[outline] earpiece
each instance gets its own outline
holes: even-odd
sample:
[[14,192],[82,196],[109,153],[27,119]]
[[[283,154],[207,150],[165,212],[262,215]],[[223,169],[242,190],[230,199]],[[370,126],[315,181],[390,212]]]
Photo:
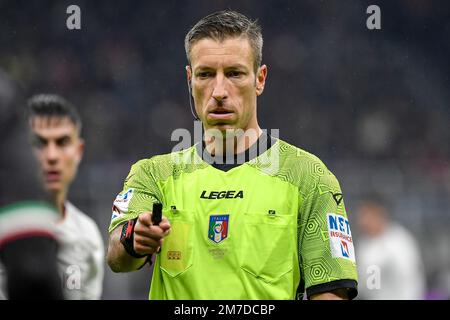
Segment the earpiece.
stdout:
[[190,109],[193,116],[195,120],[200,120],[193,107],[192,99],[193,101],[192,90],[191,83],[190,79],[187,79],[187,83],[188,89],[189,99]]

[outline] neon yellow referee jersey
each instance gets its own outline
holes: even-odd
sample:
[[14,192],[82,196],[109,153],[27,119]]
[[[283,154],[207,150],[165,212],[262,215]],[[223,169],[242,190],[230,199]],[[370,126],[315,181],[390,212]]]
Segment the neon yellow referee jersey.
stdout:
[[305,288],[308,296],[340,288],[348,288],[350,297],[357,296],[357,274],[352,236],[339,184],[335,177],[317,157],[283,141],[263,134],[255,145],[263,139],[269,140],[269,146],[239,165],[218,165],[206,160],[200,143],[186,150],[139,161],[133,165],[121,192],[114,201],[110,232],[127,220],[136,218],[141,212],[151,211],[153,202],[163,203],[163,215],[167,217],[172,227],[171,233],[165,238],[161,252],[157,255],[149,295],[151,299],[302,299]]

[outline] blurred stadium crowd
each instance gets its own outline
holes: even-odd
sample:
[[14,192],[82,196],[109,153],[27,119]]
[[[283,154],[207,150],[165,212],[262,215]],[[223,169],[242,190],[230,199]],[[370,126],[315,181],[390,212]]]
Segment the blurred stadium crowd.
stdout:
[[[379,1],[382,14],[382,30],[369,31],[366,27],[366,1],[269,1],[243,0],[235,4],[226,2],[126,1],[0,1],[0,97],[20,105],[24,98],[39,92],[54,92],[64,96],[78,106],[84,122],[83,131],[87,150],[76,182],[72,187],[70,199],[97,221],[106,241],[112,203],[132,163],[142,158],[170,151],[176,143],[170,140],[171,132],[177,128],[193,129],[185,77],[184,35],[193,23],[210,12],[226,8],[238,10],[261,21],[264,38],[263,61],[270,68],[266,89],[258,104],[261,128],[280,128],[280,137],[319,156],[338,177],[343,189],[350,222],[354,219],[352,211],[362,196],[376,191],[389,200],[391,214],[414,234],[420,246],[426,271],[428,298],[450,296],[450,149],[449,145],[450,79],[449,5],[443,1]],[[133,274],[115,276],[107,269],[104,288],[104,299],[124,298],[146,299],[149,283],[148,268]],[[80,5],[82,29],[71,31],[66,28],[66,7],[71,4]]]

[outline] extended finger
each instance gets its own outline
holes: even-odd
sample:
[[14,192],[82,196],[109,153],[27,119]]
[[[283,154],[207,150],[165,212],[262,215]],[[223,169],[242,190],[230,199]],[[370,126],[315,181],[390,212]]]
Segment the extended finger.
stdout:
[[140,214],[139,215],[138,220],[140,224],[147,226],[151,226],[152,225],[151,218],[151,212],[145,212]]
[[166,217],[163,217],[162,221],[160,222],[159,227],[165,231],[171,228],[171,227],[170,223]]

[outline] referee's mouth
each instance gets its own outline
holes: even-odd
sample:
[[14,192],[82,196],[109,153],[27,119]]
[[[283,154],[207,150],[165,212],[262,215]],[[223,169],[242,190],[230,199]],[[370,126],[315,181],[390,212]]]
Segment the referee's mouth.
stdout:
[[229,119],[233,117],[234,112],[231,111],[223,108],[218,108],[213,110],[208,113],[208,118],[210,118],[212,120],[225,120]]

